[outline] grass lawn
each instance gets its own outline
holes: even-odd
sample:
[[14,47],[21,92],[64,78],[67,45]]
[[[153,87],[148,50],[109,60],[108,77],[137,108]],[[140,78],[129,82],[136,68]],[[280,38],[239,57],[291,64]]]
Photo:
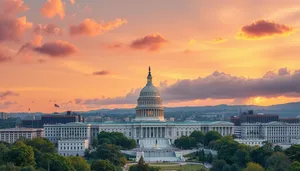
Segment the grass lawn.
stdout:
[[151,163],[151,166],[157,166],[163,169],[163,171],[172,171],[174,170],[179,171],[177,170],[186,171],[196,171],[202,168],[205,168],[201,165],[193,165],[189,164],[180,166],[178,165],[173,165],[173,167],[171,163],[170,165],[165,164],[161,165],[157,164],[159,165],[154,164],[152,165]]

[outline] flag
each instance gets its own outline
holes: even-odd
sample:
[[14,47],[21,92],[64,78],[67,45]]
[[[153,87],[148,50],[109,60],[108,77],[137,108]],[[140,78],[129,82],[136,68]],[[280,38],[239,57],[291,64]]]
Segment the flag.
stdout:
[[58,104],[54,104],[54,107],[59,108],[59,105]]

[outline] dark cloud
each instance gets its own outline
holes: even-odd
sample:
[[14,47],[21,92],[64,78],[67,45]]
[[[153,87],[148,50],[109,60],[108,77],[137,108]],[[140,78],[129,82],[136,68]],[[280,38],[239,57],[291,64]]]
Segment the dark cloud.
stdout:
[[151,34],[153,35],[148,35],[142,38],[135,40],[131,43],[130,47],[134,49],[143,50],[156,51],[160,49],[163,44],[167,43],[167,40],[164,38],[159,34]]
[[106,70],[101,70],[103,71],[97,71],[92,73],[92,75],[102,76],[110,74],[110,72]]
[[70,43],[65,41],[58,40],[58,41],[46,43],[39,47],[35,47],[33,50],[42,54],[45,54],[50,56],[51,57],[66,57],[71,55],[77,52],[77,47],[76,47]]
[[30,29],[32,27],[32,23],[27,22],[26,17],[22,17],[14,19],[5,19],[0,17],[0,42],[3,41],[19,41],[23,36],[26,29]]
[[52,35],[61,35],[63,34],[62,29],[61,29],[54,24],[49,24],[41,25],[43,24],[39,24],[33,29],[35,30],[33,30],[35,34],[39,34]]
[[[265,97],[276,97],[280,96],[293,97],[300,97],[300,69],[292,72],[285,68],[280,68],[277,72],[269,71],[260,78],[249,78],[233,76],[232,75],[217,71],[203,78],[179,80],[175,84],[168,85],[166,81],[160,83],[160,90],[163,101],[168,102],[197,100],[214,99],[247,99],[247,98],[260,96]],[[126,96],[111,98],[88,99],[80,101],[80,104],[89,105],[101,105],[124,104],[135,104],[139,95],[141,88],[135,90],[131,90]]]
[[11,91],[3,91],[5,92],[0,92],[0,100],[2,100],[10,96],[19,96],[19,94],[15,92]]
[[238,38],[245,39],[256,39],[278,35],[287,35],[294,31],[295,30],[291,27],[283,24],[278,24],[270,21],[264,20],[259,20],[249,25],[244,26],[241,30],[236,37]]

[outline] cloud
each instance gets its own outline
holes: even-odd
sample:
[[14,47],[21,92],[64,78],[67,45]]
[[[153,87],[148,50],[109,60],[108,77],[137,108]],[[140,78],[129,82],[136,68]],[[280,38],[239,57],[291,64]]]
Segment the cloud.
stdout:
[[115,42],[113,43],[104,45],[102,46],[108,49],[118,49],[123,47],[125,45],[123,43],[119,42]]
[[33,48],[40,46],[43,39],[44,38],[40,35],[34,35],[33,40],[24,44],[25,45],[22,45],[17,54],[18,55],[22,53],[26,55],[24,56],[29,56],[29,55]]
[[39,63],[43,63],[47,62],[43,59],[40,59],[36,61]]
[[54,24],[49,24],[41,25],[43,24],[38,24],[34,29],[34,33],[37,34],[53,35],[61,35],[63,34],[62,29],[61,29]]
[[72,44],[68,42],[59,40],[58,41],[46,43],[39,47],[35,47],[33,50],[39,53],[48,55],[51,57],[66,57],[71,55],[77,52],[77,47],[76,47]]
[[19,41],[23,36],[26,29],[30,29],[32,27],[32,23],[28,22],[27,23],[26,17],[19,17],[21,18],[13,19],[8,19],[0,18],[0,42],[3,41]]
[[259,20],[249,25],[244,26],[237,35],[236,38],[239,39],[258,39],[275,36],[278,35],[287,35],[291,34],[294,30],[295,29],[291,27],[283,24],[278,24],[271,21],[263,20]]
[[[217,99],[246,99],[254,97],[265,97],[267,98],[284,96],[287,97],[300,97],[300,69],[292,72],[285,68],[280,68],[277,72],[269,71],[260,78],[249,78],[234,76],[221,72],[216,71],[209,75],[203,78],[179,80],[175,83],[169,85],[165,82],[160,83],[160,90],[163,101],[167,102],[190,101],[196,100]],[[112,98],[99,98],[82,100],[80,104],[93,105],[104,105],[127,104],[135,104],[140,92],[141,88],[134,90],[132,90],[124,96]]]
[[150,51],[156,51],[160,49],[162,45],[166,43],[168,41],[159,34],[151,34],[139,39],[135,40],[131,43],[130,47],[134,49],[142,50],[146,49]]
[[100,70],[102,71],[97,71],[92,73],[92,75],[102,76],[110,74],[110,72],[106,70]]
[[210,43],[215,44],[217,44],[227,42],[227,39],[219,37],[217,38],[216,38],[210,41]]
[[75,0],[70,0],[70,2],[73,6],[75,4]]
[[17,102],[13,101],[3,101],[5,102],[0,102],[0,109],[6,109],[11,106],[14,105],[19,104]]
[[5,92],[0,92],[0,100],[2,100],[10,96],[19,96],[19,94],[15,92],[11,91],[3,91]]
[[122,25],[127,23],[127,20],[123,19],[119,19],[119,18],[109,22],[105,23],[99,23],[92,19],[88,18],[78,25],[76,25],[70,26],[70,34],[74,36],[76,35],[80,35],[95,36],[103,34],[103,33],[117,28],[121,26]]
[[40,11],[42,15],[48,18],[54,18],[55,16],[59,16],[62,20],[65,16],[65,8],[63,2],[60,0],[47,0],[49,1],[45,2]]
[[30,8],[24,4],[23,0],[2,0],[2,3],[1,1],[0,5],[2,8],[2,12],[3,14],[1,15],[7,15],[5,16],[12,14],[14,15],[20,12],[23,12],[28,10]]
[[12,56],[8,50],[9,49],[4,48],[0,48],[0,63],[12,62],[11,61],[13,60]]

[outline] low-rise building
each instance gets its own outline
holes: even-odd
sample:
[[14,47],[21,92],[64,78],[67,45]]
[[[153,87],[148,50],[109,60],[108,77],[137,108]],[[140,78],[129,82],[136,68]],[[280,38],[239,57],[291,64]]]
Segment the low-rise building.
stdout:
[[0,112],[0,119],[6,120],[7,118],[8,120],[8,114],[3,112]]
[[43,137],[43,129],[39,129],[25,128],[11,128],[7,129],[0,129],[0,141],[3,141],[9,143],[13,143],[19,139],[21,138],[32,139],[38,137]]
[[275,122],[263,123],[242,123],[241,126],[241,139],[265,139],[270,142],[274,144],[291,144],[291,139],[300,139],[300,123],[289,123],[279,122],[273,121]]
[[264,145],[262,144],[268,140],[264,139],[235,139],[235,141],[239,142],[237,143],[245,144],[251,146],[258,146],[260,147]]
[[58,148],[57,150],[60,155],[65,156],[84,156],[84,153],[87,148],[88,150],[89,144],[89,140],[85,139],[79,140],[72,140],[68,139],[70,140],[58,140]]

